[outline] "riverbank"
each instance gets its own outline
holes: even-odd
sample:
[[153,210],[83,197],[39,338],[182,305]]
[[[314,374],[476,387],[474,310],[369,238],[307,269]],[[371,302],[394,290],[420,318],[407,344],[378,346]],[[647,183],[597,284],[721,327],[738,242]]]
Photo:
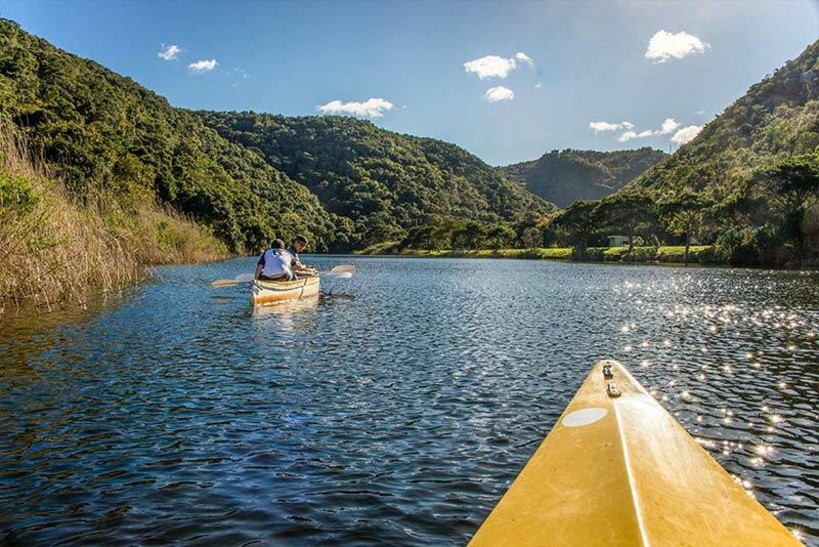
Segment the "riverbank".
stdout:
[[70,303],[83,305],[88,294],[113,290],[135,284],[146,277],[146,267],[159,264],[176,264],[209,261],[229,257],[227,247],[213,236],[212,231],[168,209],[161,207],[132,183],[120,182],[121,186],[131,186],[125,190],[112,181],[112,189],[93,192],[87,203],[81,204],[72,199],[63,181],[32,154],[26,142],[0,125],[0,272],[0,315],[10,306],[31,305],[51,309]]
[[[550,260],[560,260],[582,262],[676,263],[685,264],[685,246],[634,247],[630,253],[627,247],[593,247],[581,252],[571,248],[496,249],[468,250],[426,250],[404,249],[399,252],[393,247],[382,247],[374,246],[356,254],[390,256],[388,255],[439,258],[496,258]],[[687,263],[706,264],[720,264],[712,245],[690,247]]]

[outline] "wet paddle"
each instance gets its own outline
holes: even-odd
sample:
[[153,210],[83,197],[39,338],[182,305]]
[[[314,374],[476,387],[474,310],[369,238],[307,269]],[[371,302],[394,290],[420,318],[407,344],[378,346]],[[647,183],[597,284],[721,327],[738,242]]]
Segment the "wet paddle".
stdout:
[[249,273],[241,274],[237,276],[233,279],[223,279],[217,280],[211,283],[211,287],[216,288],[231,286],[241,283],[246,283],[252,281],[254,276]]

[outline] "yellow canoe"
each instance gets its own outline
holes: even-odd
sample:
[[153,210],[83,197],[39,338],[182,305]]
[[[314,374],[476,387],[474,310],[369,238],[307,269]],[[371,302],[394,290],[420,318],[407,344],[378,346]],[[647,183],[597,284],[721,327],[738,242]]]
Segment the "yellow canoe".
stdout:
[[470,545],[635,546],[689,545],[694,546],[761,546],[800,545],[799,541],[769,512],[750,496],[617,361],[598,362],[555,426],[472,539]]
[[269,281],[253,280],[251,287],[252,292],[251,297],[252,306],[268,305],[286,301],[290,301],[318,295],[319,291],[320,279],[318,276],[312,276],[290,281]]

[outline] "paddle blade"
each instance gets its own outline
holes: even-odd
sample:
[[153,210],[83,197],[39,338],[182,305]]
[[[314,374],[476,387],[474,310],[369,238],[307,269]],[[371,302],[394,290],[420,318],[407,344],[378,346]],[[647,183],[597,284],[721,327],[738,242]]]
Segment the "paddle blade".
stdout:
[[333,267],[330,271],[333,273],[339,272],[343,272],[350,273],[350,276],[356,272],[356,267],[353,265],[338,265]]
[[353,274],[351,272],[337,271],[333,271],[329,272],[320,273],[321,277],[328,278],[348,279],[352,277]]
[[250,273],[241,274],[233,279],[223,279],[217,280],[211,283],[212,288],[218,288],[232,286],[241,283],[246,283],[252,281],[254,277],[254,275]]

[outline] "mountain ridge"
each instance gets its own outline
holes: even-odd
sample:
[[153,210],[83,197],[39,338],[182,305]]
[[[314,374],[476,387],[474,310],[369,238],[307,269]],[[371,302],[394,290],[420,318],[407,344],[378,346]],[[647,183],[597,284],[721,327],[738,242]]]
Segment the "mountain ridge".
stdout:
[[664,152],[647,147],[637,149],[607,152],[567,149],[560,151],[554,150],[543,155],[535,160],[499,167],[507,176],[538,196],[563,208],[578,200],[591,200],[600,199],[620,189],[667,156]]

